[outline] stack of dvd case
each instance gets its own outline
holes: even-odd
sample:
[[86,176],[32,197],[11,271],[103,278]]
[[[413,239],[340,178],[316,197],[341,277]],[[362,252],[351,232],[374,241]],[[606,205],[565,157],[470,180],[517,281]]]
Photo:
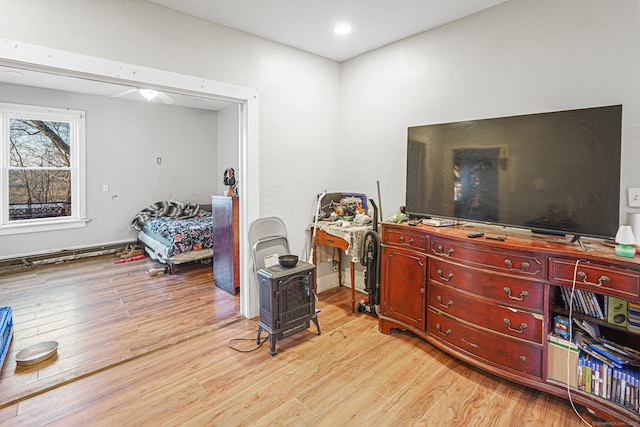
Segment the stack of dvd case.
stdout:
[[611,401],[632,411],[640,414],[640,352],[636,350],[617,344],[600,337],[592,338],[581,332],[575,332],[575,343],[580,349],[578,364],[578,388],[587,392]]
[[627,304],[628,308],[627,325],[627,329],[632,332],[636,333],[640,333],[640,304],[631,302],[629,301]]
[[592,292],[578,289],[574,289],[574,290],[560,286],[563,303],[566,309],[570,308],[574,311],[602,320],[606,320],[606,312],[603,307],[603,297]]

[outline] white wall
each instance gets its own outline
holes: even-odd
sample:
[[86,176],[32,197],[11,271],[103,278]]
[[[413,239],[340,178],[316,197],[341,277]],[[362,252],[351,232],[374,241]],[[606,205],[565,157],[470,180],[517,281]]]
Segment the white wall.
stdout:
[[[0,258],[109,243],[134,240],[136,235],[129,225],[135,214],[152,203],[161,200],[174,200],[210,204],[210,196],[215,190],[216,167],[211,161],[215,158],[217,147],[217,113],[212,111],[110,98],[14,85],[0,84],[0,96],[4,102],[81,110],[86,111],[87,215],[90,220],[83,229],[1,236]],[[109,191],[103,192],[103,185],[108,185]],[[157,164],[157,157],[163,158],[161,164]]]
[[304,229],[309,221],[311,203],[315,194],[325,188],[337,188],[339,173],[332,173],[333,156],[339,145],[339,113],[340,67],[338,63],[287,47],[140,0],[59,0],[55,2],[44,0],[0,0],[0,37],[73,52],[260,89],[259,135],[260,147],[260,216],[278,215],[284,219],[288,228],[293,251],[302,255],[304,244]]
[[[375,190],[375,178],[380,177],[384,215],[389,216],[404,202],[407,126],[616,104],[623,104],[622,222],[626,222],[626,186],[640,186],[640,89],[640,18],[638,0],[511,0],[490,10],[405,40],[346,62],[342,67],[342,143],[347,154],[343,159],[344,179],[371,195]],[[362,173],[364,167],[352,168],[355,159],[374,172]]]
[[[240,137],[239,132],[239,105],[232,105],[219,111],[218,112],[219,121],[218,126],[217,151],[215,160],[217,167],[216,186],[216,190],[214,194],[219,195],[226,194],[228,187],[224,184],[223,179],[224,171],[230,167],[237,171],[239,170],[239,149],[238,142]],[[238,182],[238,175],[236,179]]]
[[441,122],[623,103],[624,109],[622,187],[640,186],[640,172],[633,160],[640,156],[640,107],[638,67],[640,63],[640,22],[637,0],[511,0],[491,9],[340,64],[138,0],[83,1],[79,0],[0,0],[0,37],[256,88],[260,90],[260,216],[280,215],[287,224],[294,252],[302,255],[304,243],[303,231],[309,221],[315,193],[325,190],[363,192],[376,198],[376,179],[381,181],[383,215],[388,216],[404,203],[406,127]]

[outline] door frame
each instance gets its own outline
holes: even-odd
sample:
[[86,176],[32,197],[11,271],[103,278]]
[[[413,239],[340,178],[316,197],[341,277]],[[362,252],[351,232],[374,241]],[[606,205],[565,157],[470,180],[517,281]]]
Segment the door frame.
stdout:
[[259,170],[258,117],[259,101],[257,89],[146,67],[109,60],[0,38],[0,65],[59,76],[137,87],[142,86],[159,90],[182,94],[215,99],[237,104],[239,108],[238,132],[239,156],[239,179],[243,184],[240,194],[240,314],[247,318],[257,317],[259,313],[259,305],[258,292],[252,290],[256,285],[250,265],[250,250],[248,242],[248,225],[259,217]]

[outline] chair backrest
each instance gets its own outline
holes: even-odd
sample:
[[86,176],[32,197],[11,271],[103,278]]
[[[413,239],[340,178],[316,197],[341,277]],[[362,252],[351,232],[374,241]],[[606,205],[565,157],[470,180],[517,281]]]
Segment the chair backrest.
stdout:
[[286,227],[283,221],[277,217],[268,217],[255,220],[249,227],[249,242],[252,249],[253,260],[255,271],[265,267],[265,258],[274,254],[281,255],[290,254]]
[[253,247],[253,256],[254,266],[256,267],[256,271],[265,267],[265,258],[277,255],[278,256],[289,254],[290,252],[287,238],[282,236],[277,236],[275,237],[265,238],[257,242]]
[[287,238],[287,231],[284,223],[279,217],[269,217],[257,219],[250,225],[249,232],[249,242],[252,248],[259,240],[271,237],[282,236]]

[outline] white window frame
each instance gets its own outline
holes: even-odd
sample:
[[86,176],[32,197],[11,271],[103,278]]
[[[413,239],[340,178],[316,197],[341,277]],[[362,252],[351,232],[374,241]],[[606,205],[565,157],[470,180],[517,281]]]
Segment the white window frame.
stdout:
[[[87,221],[86,214],[86,199],[85,112],[77,110],[4,103],[0,103],[0,187],[0,201],[2,205],[0,209],[0,235],[4,235],[48,231],[84,227]],[[9,221],[9,144],[9,117],[19,117],[49,121],[70,122],[71,197],[72,203],[70,216]]]

